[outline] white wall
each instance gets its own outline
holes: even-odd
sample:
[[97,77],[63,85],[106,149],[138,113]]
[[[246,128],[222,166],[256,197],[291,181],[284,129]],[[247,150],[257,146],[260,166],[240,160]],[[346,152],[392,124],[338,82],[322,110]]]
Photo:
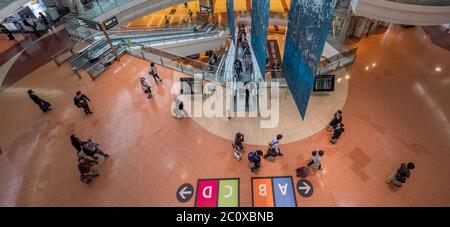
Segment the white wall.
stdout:
[[372,19],[393,23],[397,24],[420,25],[440,25],[450,22],[450,6],[428,6],[408,4],[399,3],[382,0],[352,0],[351,5],[354,13],[359,16],[363,16]]
[[31,1],[32,0],[14,0],[16,1],[12,2],[7,6],[1,9],[0,10],[0,21],[2,21],[25,4]]

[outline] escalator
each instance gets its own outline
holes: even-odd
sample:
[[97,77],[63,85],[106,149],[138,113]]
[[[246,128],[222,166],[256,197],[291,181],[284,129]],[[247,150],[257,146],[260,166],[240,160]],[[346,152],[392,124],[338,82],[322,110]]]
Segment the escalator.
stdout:
[[[185,41],[207,37],[216,36],[222,31],[211,26],[206,26],[206,27],[198,29],[191,27],[180,29],[153,31],[110,31],[110,37],[113,45],[116,49],[118,54],[125,52],[127,48],[139,48],[142,46],[157,46],[176,42],[181,40]],[[85,69],[89,68],[101,59],[110,54],[111,49],[105,37],[99,34],[96,34],[89,38],[90,40],[86,45],[86,41],[83,45],[75,45],[72,49],[73,56],[68,61],[72,68],[79,70],[80,69]]]

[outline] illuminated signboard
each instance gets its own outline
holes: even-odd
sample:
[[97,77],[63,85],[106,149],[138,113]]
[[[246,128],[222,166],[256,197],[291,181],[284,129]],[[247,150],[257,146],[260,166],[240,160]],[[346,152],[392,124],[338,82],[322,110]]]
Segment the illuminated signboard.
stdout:
[[335,81],[335,75],[316,75],[315,78],[313,89],[314,92],[319,91],[334,91]]
[[104,25],[107,30],[108,30],[118,24],[118,20],[115,16],[103,22]]

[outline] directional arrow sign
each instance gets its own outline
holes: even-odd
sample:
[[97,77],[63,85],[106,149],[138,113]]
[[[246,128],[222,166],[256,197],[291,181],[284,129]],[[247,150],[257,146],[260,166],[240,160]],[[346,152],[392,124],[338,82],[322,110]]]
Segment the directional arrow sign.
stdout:
[[192,185],[188,183],[182,185],[178,188],[176,196],[177,196],[178,201],[182,202],[186,202],[190,200],[192,198],[194,189]]
[[300,179],[297,183],[297,189],[299,194],[304,197],[310,197],[313,193],[313,187],[312,183],[305,179]]

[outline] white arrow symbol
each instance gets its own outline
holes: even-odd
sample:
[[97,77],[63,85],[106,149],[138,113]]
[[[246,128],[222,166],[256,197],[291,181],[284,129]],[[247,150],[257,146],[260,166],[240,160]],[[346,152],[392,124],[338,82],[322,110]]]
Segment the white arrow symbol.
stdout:
[[301,183],[305,186],[303,187],[299,187],[299,190],[306,190],[305,194],[309,194],[308,193],[311,188],[309,185],[304,182]]
[[188,194],[192,194],[192,191],[184,191],[188,188],[187,187],[186,185],[179,193],[182,198],[182,199],[186,199],[187,198],[183,195]]

